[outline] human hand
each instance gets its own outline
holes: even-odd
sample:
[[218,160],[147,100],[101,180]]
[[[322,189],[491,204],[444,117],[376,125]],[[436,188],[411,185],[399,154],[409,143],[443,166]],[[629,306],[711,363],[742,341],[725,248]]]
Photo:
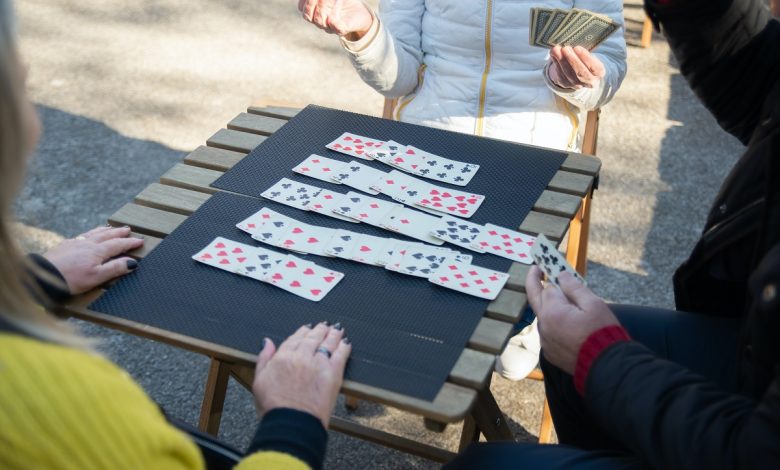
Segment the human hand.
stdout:
[[129,257],[114,258],[130,250],[136,249],[143,245],[143,239],[130,238],[130,227],[115,228],[109,227],[98,227],[72,239],[66,239],[42,255],[55,266],[65,279],[69,290],[72,295],[80,294],[100,285],[114,278],[128,273],[137,267],[137,262]]
[[573,376],[579,352],[583,343],[593,332],[607,326],[620,323],[603,300],[597,296],[578,280],[568,273],[559,274],[560,290],[551,283],[542,288],[542,272],[536,265],[529,270],[526,279],[526,290],[530,304],[537,317],[542,349],[546,360]]
[[362,0],[299,0],[298,9],[305,20],[326,31],[326,32],[343,36],[351,34],[350,40],[357,40],[363,37],[370,28],[373,22],[373,16]]
[[[312,328],[304,325],[283,342],[277,349],[271,340],[266,339],[263,348],[258,357],[252,389],[257,410],[260,416],[274,408],[291,408],[306,412],[319,419],[326,429],[343,380],[344,369],[352,347],[346,338],[342,339],[344,332],[339,325],[329,326],[323,322]],[[322,351],[330,351],[330,356]]]
[[606,73],[604,65],[597,57],[581,46],[572,47],[568,46],[554,46],[550,52],[550,64],[548,68],[548,74],[551,81],[561,88],[579,89],[583,87],[594,88]]

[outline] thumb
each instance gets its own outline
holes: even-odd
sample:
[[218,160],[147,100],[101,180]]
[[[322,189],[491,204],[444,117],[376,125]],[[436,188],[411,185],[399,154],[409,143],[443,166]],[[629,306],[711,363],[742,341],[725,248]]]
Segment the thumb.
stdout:
[[256,367],[256,374],[262,371],[275,354],[276,350],[275,344],[268,338],[264,338],[263,343],[263,347],[258,356]]

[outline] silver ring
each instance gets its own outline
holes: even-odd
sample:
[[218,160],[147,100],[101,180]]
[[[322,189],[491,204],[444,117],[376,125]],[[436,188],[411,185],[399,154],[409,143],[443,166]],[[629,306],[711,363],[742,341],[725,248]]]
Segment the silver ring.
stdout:
[[78,235],[80,236],[75,237],[75,241],[76,240],[82,241],[88,239],[84,236],[82,235]]
[[322,346],[321,346],[317,348],[316,352],[324,354],[328,359],[330,359],[332,354],[328,349]]

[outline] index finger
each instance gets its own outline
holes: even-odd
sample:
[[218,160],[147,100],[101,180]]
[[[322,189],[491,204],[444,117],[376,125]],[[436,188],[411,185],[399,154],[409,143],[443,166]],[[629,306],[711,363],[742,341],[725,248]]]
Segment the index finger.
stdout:
[[144,240],[139,238],[131,238],[115,238],[107,240],[99,244],[99,253],[106,259],[115,257],[126,252],[140,247],[144,242]]
[[527,274],[525,284],[526,292],[528,300],[534,312],[540,311],[542,305],[541,296],[543,288],[541,284],[542,280],[542,271],[538,266],[533,265]]

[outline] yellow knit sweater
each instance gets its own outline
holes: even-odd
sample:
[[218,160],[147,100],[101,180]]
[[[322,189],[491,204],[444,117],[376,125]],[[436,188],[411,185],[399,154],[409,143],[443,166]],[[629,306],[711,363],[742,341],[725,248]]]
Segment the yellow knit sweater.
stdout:
[[[204,465],[199,451],[186,435],[168,423],[157,407],[127,373],[100,356],[11,334],[0,334],[0,469],[28,468],[97,469],[201,469]],[[308,469],[305,463],[289,455],[276,452],[258,452],[240,462],[238,469]]]

